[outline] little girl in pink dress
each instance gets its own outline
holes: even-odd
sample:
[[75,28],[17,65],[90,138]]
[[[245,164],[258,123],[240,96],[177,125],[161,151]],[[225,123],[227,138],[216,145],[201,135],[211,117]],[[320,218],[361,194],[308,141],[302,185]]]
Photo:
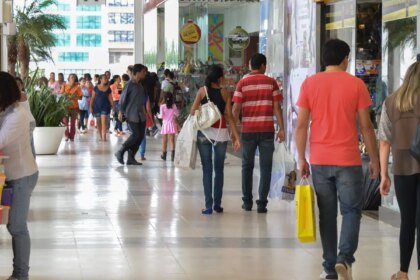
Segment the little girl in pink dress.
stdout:
[[161,156],[162,160],[166,160],[167,152],[167,147],[168,137],[170,142],[171,148],[171,161],[174,161],[175,151],[175,135],[178,131],[177,124],[177,118],[179,114],[178,110],[174,102],[172,93],[165,93],[165,104],[160,105],[160,110],[159,117],[162,118],[163,124],[162,123],[161,133],[163,136],[163,142],[162,146],[163,152]]

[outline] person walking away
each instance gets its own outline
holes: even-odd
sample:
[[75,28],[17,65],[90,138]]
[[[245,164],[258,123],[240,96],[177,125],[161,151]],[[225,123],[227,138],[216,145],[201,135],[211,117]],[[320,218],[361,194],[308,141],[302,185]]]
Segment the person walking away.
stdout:
[[96,119],[96,121],[99,137],[99,142],[106,142],[107,138],[108,124],[107,126],[108,118],[111,111],[111,107],[115,112],[115,106],[113,101],[110,87],[108,85],[108,77],[104,74],[100,75],[98,85],[94,89],[92,97],[91,106],[91,110],[93,114]]
[[[142,161],[144,161],[146,160],[145,156],[146,150],[146,141],[147,143],[146,137],[146,133],[148,129],[147,125],[148,121],[146,121],[145,131],[145,135],[140,145],[140,156]],[[153,122],[153,118],[151,109],[150,100],[147,94],[145,94],[145,100],[146,118],[151,122]]]
[[29,270],[31,243],[27,223],[31,195],[38,179],[38,168],[30,147],[30,117],[28,112],[20,103],[21,93],[15,80],[11,75],[5,72],[0,72],[0,111],[2,116],[0,118],[0,149],[8,158],[4,160],[4,170],[6,177],[6,185],[13,190],[13,193],[7,228],[12,237],[13,261],[13,274],[7,279],[14,280],[25,280],[29,279]]
[[240,112],[242,112],[242,127],[241,142],[242,164],[242,181],[243,203],[242,208],[246,211],[251,211],[253,206],[253,197],[252,193],[253,183],[253,172],[256,149],[258,148],[260,156],[260,170],[259,199],[256,201],[258,213],[267,213],[267,199],[270,187],[271,179],[272,162],[274,150],[275,131],[274,124],[274,114],[276,117],[279,128],[276,138],[280,141],[284,141],[285,136],[283,118],[280,103],[284,99],[275,80],[265,75],[267,60],[263,54],[255,54],[251,59],[252,72],[246,77],[240,80],[237,85],[233,100],[234,104],[233,111],[235,123],[238,121]]
[[69,140],[73,142],[75,137],[76,129],[76,122],[79,108],[78,105],[78,100],[82,98],[82,91],[78,84],[78,79],[77,75],[73,73],[69,75],[69,83],[64,85],[61,93],[69,97],[70,103],[69,102],[70,111],[69,115],[64,118],[63,122],[66,128],[65,133],[65,139],[66,143]]
[[165,104],[160,105],[160,111],[159,115],[163,122],[161,132],[163,136],[162,148],[162,152],[161,159],[166,161],[167,155],[167,145],[169,140],[171,147],[171,161],[174,161],[175,151],[175,136],[178,130],[177,119],[179,113],[177,108],[174,102],[174,98],[172,93],[166,93],[165,100]]
[[[319,278],[324,279],[352,280],[352,265],[355,261],[354,255],[357,250],[363,198],[363,178],[362,163],[358,143],[357,116],[359,119],[361,132],[370,158],[370,172],[371,178],[377,178],[379,169],[378,156],[375,135],[369,114],[369,108],[372,103],[369,93],[363,81],[351,75],[346,72],[349,62],[350,47],[343,41],[334,38],[325,44],[322,55],[323,62],[326,67],[325,71],[308,78],[303,82],[297,104],[299,108],[296,132],[296,138],[301,176],[306,179],[310,174],[309,165],[306,158],[306,146],[309,123],[311,132],[310,141],[310,161],[313,181],[319,209],[319,223],[324,259],[323,265],[324,270]],[[337,205],[338,201],[343,219],[342,224],[339,245],[339,251],[337,256]]]
[[81,134],[85,134],[87,132],[86,121],[86,120],[89,116],[89,100],[90,96],[89,89],[87,82],[85,78],[80,78],[80,82],[79,80],[81,91],[82,89],[82,99],[78,100],[79,110],[79,116],[78,129]]
[[415,242],[417,231],[417,258],[418,279],[420,279],[420,184],[420,163],[413,157],[409,153],[410,144],[414,138],[420,119],[420,62],[416,62],[409,67],[406,74],[403,82],[400,88],[390,96],[386,98],[383,105],[379,127],[381,179],[380,190],[382,195],[386,197],[389,193],[391,185],[388,169],[389,156],[391,148],[393,156],[392,171],[394,177],[395,191],[400,211],[401,221],[399,241],[400,249],[400,270],[390,278],[393,280],[407,280],[409,267]]
[[[227,147],[230,136],[227,126],[227,122],[229,122],[234,150],[239,152],[240,146],[240,139],[232,113],[231,97],[228,91],[221,86],[225,83],[223,66],[213,65],[209,70],[205,83],[205,87],[200,88],[191,109],[191,115],[194,115],[196,110],[202,105],[206,104],[208,101],[206,97],[206,91],[211,101],[215,103],[223,117],[211,127],[198,132],[197,139],[197,144],[201,159],[203,174],[203,182],[205,198],[205,207],[201,212],[206,215],[212,214],[214,209],[217,213],[223,213],[222,201],[224,178],[224,164],[226,156]],[[213,159],[213,152],[214,154],[214,162]]]
[[143,165],[135,160],[135,156],[139,148],[139,146],[144,136],[146,120],[146,111],[144,106],[145,92],[141,82],[145,77],[147,71],[145,66],[141,64],[135,64],[133,67],[133,77],[126,85],[121,95],[119,117],[121,122],[123,118],[123,114],[126,117],[128,125],[132,132],[128,139],[123,143],[121,148],[114,154],[120,164],[124,164],[124,154],[128,151],[127,165]]
[[174,93],[174,86],[171,79],[171,72],[169,69],[165,69],[164,72],[164,79],[161,84],[161,92],[159,102],[159,106],[165,103],[165,101],[164,101],[166,97],[165,93]]
[[119,107],[120,96],[122,92],[121,79],[122,78],[118,75],[114,75],[113,79],[114,83],[110,86],[112,93],[112,97],[114,105],[116,111],[114,111],[115,125],[114,131],[115,135],[119,136],[123,136],[122,122],[118,119]]

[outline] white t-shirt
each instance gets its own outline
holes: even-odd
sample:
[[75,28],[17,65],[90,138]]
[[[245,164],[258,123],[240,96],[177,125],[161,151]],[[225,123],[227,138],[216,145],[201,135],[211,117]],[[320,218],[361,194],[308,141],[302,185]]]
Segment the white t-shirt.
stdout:
[[210,127],[200,131],[204,132],[207,137],[214,141],[219,142],[225,142],[230,140],[230,138],[229,133],[227,128],[221,128],[219,132],[219,128],[216,128]]
[[5,173],[7,180],[14,180],[33,175],[38,169],[36,162],[32,153],[30,142],[30,117],[28,111],[23,106],[17,103],[7,108],[4,114],[0,119],[0,150],[9,158],[4,160]]
[[174,90],[174,85],[168,80],[166,79],[162,81],[161,88],[164,92],[171,92],[171,94]]

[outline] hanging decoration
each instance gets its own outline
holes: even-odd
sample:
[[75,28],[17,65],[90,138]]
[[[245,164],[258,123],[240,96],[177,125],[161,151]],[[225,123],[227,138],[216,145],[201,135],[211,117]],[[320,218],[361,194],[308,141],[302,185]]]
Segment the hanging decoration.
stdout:
[[180,37],[182,42],[188,45],[194,45],[200,41],[201,37],[201,30],[199,26],[190,19],[180,30]]
[[230,32],[228,36],[228,41],[229,47],[233,50],[237,51],[241,51],[245,49],[249,46],[250,42],[250,37],[247,31],[242,28],[241,26],[238,26]]

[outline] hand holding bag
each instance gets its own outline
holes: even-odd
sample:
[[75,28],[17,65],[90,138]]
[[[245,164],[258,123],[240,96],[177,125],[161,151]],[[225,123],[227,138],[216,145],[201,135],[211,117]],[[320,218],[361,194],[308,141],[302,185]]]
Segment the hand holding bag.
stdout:
[[306,179],[302,179],[300,183],[296,188],[296,216],[297,230],[298,240],[303,243],[315,242],[316,238],[316,232],[315,213],[314,190]]
[[207,100],[207,103],[200,106],[200,108],[195,112],[194,125],[194,129],[199,130],[200,130],[211,127],[214,124],[219,120],[220,120],[222,116],[218,108],[209,98],[208,94],[207,87],[204,87],[205,92]]

